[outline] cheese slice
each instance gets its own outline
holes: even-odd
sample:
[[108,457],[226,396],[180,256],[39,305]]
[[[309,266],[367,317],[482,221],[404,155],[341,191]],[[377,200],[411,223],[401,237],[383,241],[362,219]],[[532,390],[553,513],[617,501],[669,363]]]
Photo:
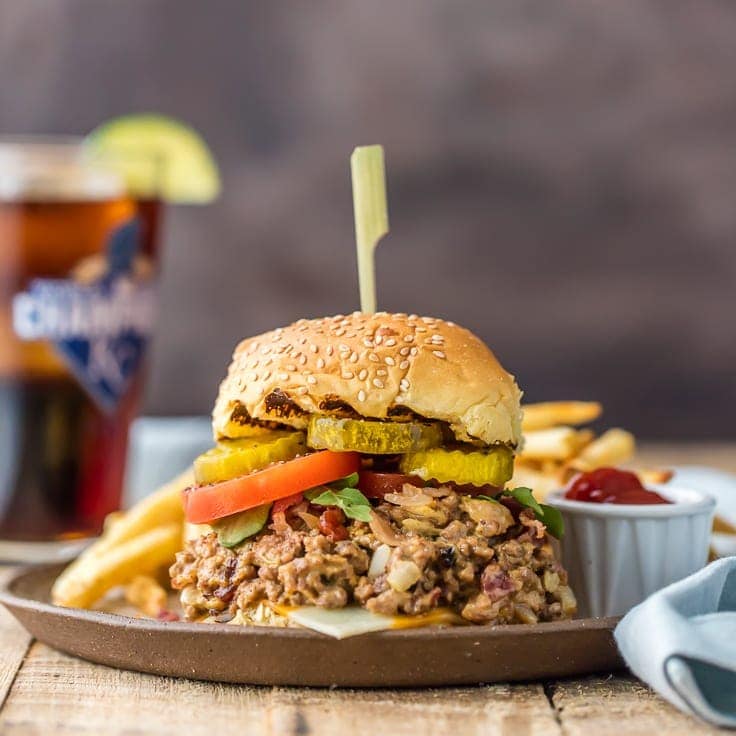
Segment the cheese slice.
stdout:
[[440,608],[426,614],[411,616],[391,616],[374,613],[358,606],[353,606],[337,609],[329,609],[312,606],[294,608],[283,606],[274,606],[274,610],[281,615],[286,616],[291,622],[337,639],[342,639],[367,633],[395,629],[412,628],[440,624],[453,624],[466,623],[456,614],[448,609]]

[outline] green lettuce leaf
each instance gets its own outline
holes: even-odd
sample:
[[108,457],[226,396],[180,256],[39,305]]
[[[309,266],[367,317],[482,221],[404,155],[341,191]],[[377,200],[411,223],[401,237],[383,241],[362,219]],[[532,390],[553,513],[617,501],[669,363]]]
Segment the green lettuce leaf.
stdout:
[[345,514],[349,518],[365,522],[370,520],[371,505],[368,499],[356,488],[344,488],[336,491],[331,489],[327,489],[309,499],[313,504],[327,506],[335,506],[341,509]]

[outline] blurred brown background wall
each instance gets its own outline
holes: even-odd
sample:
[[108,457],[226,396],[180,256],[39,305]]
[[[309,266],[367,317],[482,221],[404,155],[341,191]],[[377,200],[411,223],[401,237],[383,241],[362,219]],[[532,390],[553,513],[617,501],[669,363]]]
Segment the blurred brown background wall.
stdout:
[[354,144],[380,142],[386,146],[392,234],[379,250],[379,303],[385,309],[437,314],[465,324],[490,342],[531,399],[596,398],[607,403],[606,423],[621,423],[647,437],[736,437],[736,344],[734,329],[736,264],[736,4],[728,0],[454,0],[246,2],[166,0],[0,0],[0,133],[84,133],[106,118],[132,111],[157,110],[189,121],[204,133],[222,164],[225,194],[213,207],[171,209],[168,215],[160,329],[155,343],[147,410],[156,413],[207,412],[236,339],[305,316],[354,310],[357,300],[348,158]]

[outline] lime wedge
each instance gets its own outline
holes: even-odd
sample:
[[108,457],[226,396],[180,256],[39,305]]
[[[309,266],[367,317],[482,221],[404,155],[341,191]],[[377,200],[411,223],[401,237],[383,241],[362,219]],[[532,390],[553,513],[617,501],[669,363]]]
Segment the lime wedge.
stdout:
[[92,131],[85,141],[93,155],[99,155],[122,175],[131,193],[141,197],[157,196],[170,203],[183,204],[204,204],[213,201],[220,192],[220,177],[212,154],[200,135],[191,127],[179,121],[157,114],[135,114],[112,119]]

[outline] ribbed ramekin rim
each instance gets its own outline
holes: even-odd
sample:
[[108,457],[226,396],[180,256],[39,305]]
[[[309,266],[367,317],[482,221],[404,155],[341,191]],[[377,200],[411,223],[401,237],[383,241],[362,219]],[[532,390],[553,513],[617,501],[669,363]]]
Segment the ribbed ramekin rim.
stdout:
[[[567,499],[562,496],[567,489],[557,489],[548,493],[545,502],[561,510],[577,516],[586,516],[598,518],[634,518],[665,519],[683,516],[694,516],[710,514],[715,510],[716,502],[712,496],[687,486],[649,483],[647,487],[676,502],[669,504],[632,505],[626,504],[592,503]],[[699,496],[698,500],[690,501],[681,501],[676,497],[681,493],[693,494]]]

